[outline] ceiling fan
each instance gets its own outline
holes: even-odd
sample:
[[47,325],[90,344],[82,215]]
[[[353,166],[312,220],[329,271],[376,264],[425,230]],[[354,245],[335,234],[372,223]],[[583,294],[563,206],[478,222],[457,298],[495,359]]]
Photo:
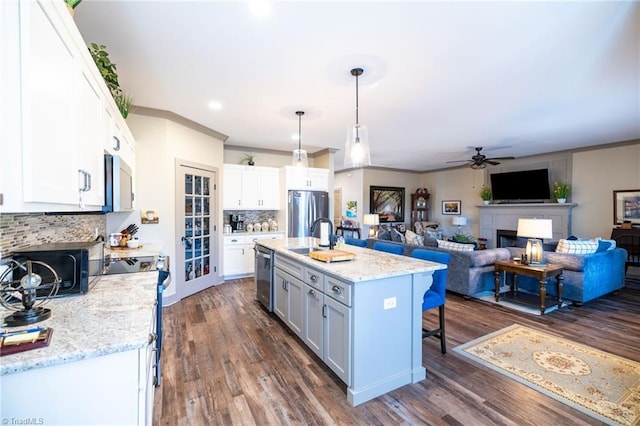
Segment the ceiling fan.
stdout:
[[476,154],[471,157],[471,160],[463,160],[449,161],[446,163],[467,162],[472,169],[483,169],[487,167],[487,164],[494,165],[500,164],[501,163],[495,160],[506,160],[515,159],[515,157],[502,157],[488,158],[483,154],[481,153],[482,147],[475,147]]

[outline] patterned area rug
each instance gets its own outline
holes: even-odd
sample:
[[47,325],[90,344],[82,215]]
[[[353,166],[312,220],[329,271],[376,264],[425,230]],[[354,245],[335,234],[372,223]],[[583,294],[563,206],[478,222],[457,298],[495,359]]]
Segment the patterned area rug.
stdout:
[[516,324],[454,348],[456,352],[500,373],[505,375],[608,424],[633,425],[640,425],[640,363],[623,358]]

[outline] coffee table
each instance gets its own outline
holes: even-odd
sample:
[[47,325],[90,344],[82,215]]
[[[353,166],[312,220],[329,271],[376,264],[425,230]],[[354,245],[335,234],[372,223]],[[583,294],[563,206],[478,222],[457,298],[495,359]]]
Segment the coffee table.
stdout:
[[[500,299],[500,285],[502,273],[505,273],[505,282],[506,280],[506,273],[512,273],[512,280],[510,286],[510,291],[503,293],[504,298],[515,302],[539,307],[543,316],[547,307],[546,303],[548,300],[546,287],[548,278],[555,277],[557,285],[557,300],[558,310],[562,305],[563,275],[563,270],[562,266],[554,264],[536,265],[527,265],[523,264],[518,261],[508,260],[508,261],[495,261],[495,298],[498,303]],[[538,279],[539,287],[539,302],[537,296],[529,293],[519,292],[517,285],[517,275],[523,275],[532,276]]]

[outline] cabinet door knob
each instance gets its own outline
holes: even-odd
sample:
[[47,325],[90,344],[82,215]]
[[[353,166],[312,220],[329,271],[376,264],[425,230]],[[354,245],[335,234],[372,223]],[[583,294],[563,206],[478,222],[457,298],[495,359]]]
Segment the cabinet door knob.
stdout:
[[313,296],[317,295],[316,294],[316,291],[314,289],[310,289],[308,293]]
[[339,294],[343,293],[342,292],[342,288],[336,285],[335,285],[333,286],[332,286],[331,290],[336,293]]
[[312,274],[312,275],[309,276],[310,281],[315,282],[317,281],[317,276],[316,276]]
[[154,342],[156,340],[157,336],[155,333],[150,333],[148,337],[148,343],[150,344]]

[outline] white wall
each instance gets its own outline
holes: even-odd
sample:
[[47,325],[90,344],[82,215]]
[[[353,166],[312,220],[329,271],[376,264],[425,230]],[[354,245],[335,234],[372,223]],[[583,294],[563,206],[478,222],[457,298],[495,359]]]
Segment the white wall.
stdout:
[[[158,212],[160,220],[158,224],[140,224],[139,238],[144,241],[157,242],[163,245],[166,253],[176,260],[176,250],[181,249],[179,241],[181,236],[177,232],[176,218],[175,183],[175,165],[176,159],[199,163],[218,170],[216,181],[221,182],[220,172],[223,162],[223,141],[168,119],[152,116],[133,114],[126,120],[136,140],[136,210],[154,209]],[[222,260],[222,241],[221,188],[219,184],[215,196],[215,205],[210,207],[219,215],[216,219],[217,229],[212,236],[217,245],[218,261],[218,274],[211,274],[213,285],[222,282],[221,270]],[[165,298],[170,299],[176,295],[176,285],[171,285],[165,293]],[[183,272],[174,266],[172,273],[178,274]]]
[[461,200],[461,215],[468,219],[467,225],[460,230],[463,234],[477,236],[479,231],[478,224],[479,212],[476,206],[482,203],[479,193],[481,188],[485,182],[485,171],[466,167],[435,172],[427,173],[422,176],[422,187],[427,188],[430,194],[429,207],[429,220],[438,222],[445,236],[450,236],[457,232],[457,226],[452,225],[451,221],[454,216],[442,214],[442,200]]
[[632,190],[640,188],[640,142],[636,144],[604,149],[600,149],[575,153],[573,157],[573,184],[571,201],[579,204],[573,211],[572,231],[574,235],[586,238],[595,237],[610,237],[613,226],[613,190]]
[[[573,186],[570,201],[579,205],[573,210],[572,234],[582,237],[610,237],[613,224],[613,190],[640,189],[640,141],[634,141],[629,144],[604,147],[578,151],[574,153],[566,152],[528,157],[504,162],[503,166],[474,171],[467,167],[416,174],[398,171],[386,171],[366,168],[362,179],[347,179],[344,172],[337,172],[335,178],[336,188],[341,187],[343,191],[343,201],[348,199],[349,194],[362,194],[362,207],[358,196],[350,196],[358,201],[359,214],[369,213],[369,185],[404,186],[406,190],[406,210],[410,213],[410,195],[418,186],[429,189],[429,219],[439,222],[447,235],[453,234],[456,229],[451,223],[451,216],[442,215],[441,205],[443,200],[460,200],[462,204],[462,215],[468,218],[468,225],[463,229],[464,233],[477,236],[479,212],[476,206],[481,204],[479,191],[483,184],[488,182],[489,173],[503,172],[535,167],[549,167],[551,183],[556,180],[568,182]],[[419,180],[414,184],[417,175]]]
[[[335,174],[334,179],[334,189],[342,189],[342,205],[338,206],[334,206],[335,212],[335,216],[346,217],[346,203],[349,201],[357,201],[357,217],[354,219],[360,223],[363,223],[363,215],[368,213],[368,207],[364,208],[364,195],[362,190],[363,186],[363,169],[357,169],[346,172],[340,172]],[[363,228],[362,232],[366,232]]]

